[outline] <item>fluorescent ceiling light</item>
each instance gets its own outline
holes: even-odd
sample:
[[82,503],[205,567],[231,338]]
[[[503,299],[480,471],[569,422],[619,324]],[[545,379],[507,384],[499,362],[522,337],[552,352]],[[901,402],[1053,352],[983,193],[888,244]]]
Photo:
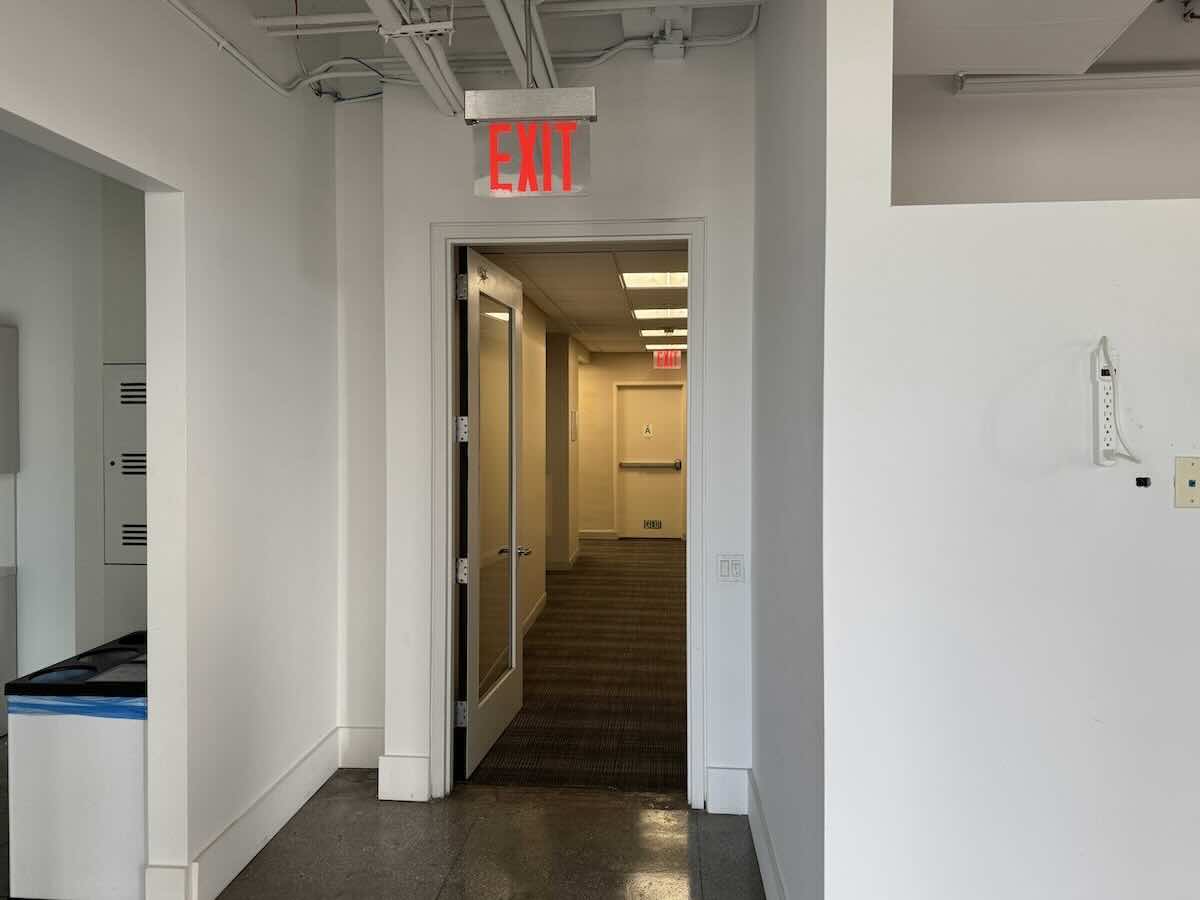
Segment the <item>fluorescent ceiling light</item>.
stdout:
[[641,337],[687,337],[687,327],[680,328],[641,329]]
[[621,278],[625,288],[630,290],[645,289],[686,289],[688,285],[688,272],[662,272],[660,273],[622,273]]
[[634,318],[641,320],[664,319],[687,319],[688,312],[686,308],[656,308],[652,309],[633,309]]
[[495,319],[499,321],[508,322],[509,320],[509,314],[506,312],[484,312],[483,314],[488,317]]
[[681,344],[646,344],[645,346],[647,351],[670,350],[687,350],[687,343]]

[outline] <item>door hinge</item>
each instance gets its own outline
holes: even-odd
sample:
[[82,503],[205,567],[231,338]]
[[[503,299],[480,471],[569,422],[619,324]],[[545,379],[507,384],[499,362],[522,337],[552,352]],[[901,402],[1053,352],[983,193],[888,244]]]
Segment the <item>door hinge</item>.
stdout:
[[456,565],[456,579],[458,584],[468,584],[469,580],[469,562],[467,558],[458,558]]
[[468,723],[468,703],[465,701],[455,701],[455,727],[467,727]]
[[469,418],[466,416],[458,416],[455,420],[456,438],[458,443],[467,443],[469,440]]
[[457,301],[466,301],[468,298],[468,275],[459,273],[456,277],[456,289],[455,296]]

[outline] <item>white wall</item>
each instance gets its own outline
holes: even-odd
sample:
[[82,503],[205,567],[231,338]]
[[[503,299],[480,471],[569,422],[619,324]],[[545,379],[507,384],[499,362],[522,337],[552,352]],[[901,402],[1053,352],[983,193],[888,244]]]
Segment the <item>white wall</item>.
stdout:
[[382,103],[341,104],[336,111],[336,175],[338,240],[340,467],[339,557],[340,655],[339,723],[345,728],[342,765],[375,767],[383,750],[384,698],[384,613],[385,493],[384,318]]
[[[1194,364],[1200,324],[1195,288],[1200,267],[1191,234],[1200,209],[1196,202],[1079,203],[891,208],[889,141],[892,88],[891,1],[870,0],[864,5],[829,4],[828,229],[825,402],[825,536],[826,880],[829,900],[884,896],[898,900],[1185,897],[1195,892],[1200,725],[1189,713],[1200,668],[1193,639],[1200,623],[1192,586],[1200,517],[1172,509],[1170,457],[1200,448],[1200,380]],[[1125,415],[1146,464],[1101,471],[1090,464],[1088,353],[1103,332],[1122,350]],[[1135,490],[1133,477],[1152,474],[1153,489]]]
[[[186,294],[183,315],[148,295],[149,380],[186,398],[186,413],[172,439],[179,452],[150,470],[150,496],[185,477],[177,540],[150,553],[186,571],[177,591],[150,595],[151,710],[148,781],[151,896],[181,896],[188,863],[199,858],[200,895],[211,898],[337,762],[328,752],[337,713],[337,294],[334,234],[332,114],[328,106],[303,93],[283,100],[251,77],[165,3],[119,0],[103,4],[58,0],[52,3],[7,3],[0,47],[7,68],[0,92],[7,127],[21,127],[142,184],[166,184],[183,191],[182,203],[151,198],[156,223],[182,213],[177,230],[148,237],[158,251],[178,250],[186,259],[162,272],[151,258],[157,286],[170,286],[177,271]],[[239,2],[214,0],[203,11],[280,75],[292,71],[291,49],[254,35]],[[166,435],[154,422],[176,419],[177,410],[150,405],[150,435]],[[180,351],[171,356],[153,350],[170,342]],[[270,802],[254,803],[277,785]]]
[[144,361],[144,282],[143,194],[0,131],[0,225],[4,238],[0,253],[0,319],[19,328],[22,468],[18,477],[2,477],[0,513],[12,532],[0,548],[5,564],[18,565],[19,670],[26,673],[145,625],[145,568],[104,565],[101,374],[111,346],[136,355],[125,361]]
[[753,521],[753,689],[754,721],[751,822],[768,897],[807,900],[823,899],[822,584],[822,395],[825,252],[825,0],[764,4],[757,45],[756,187],[754,344]]
[[1200,197],[1200,172],[1194,163],[1200,152],[1200,118],[1195,115],[1200,89],[1044,93],[1023,95],[954,95],[952,78],[900,77],[895,80],[893,197],[897,204],[1179,198]]
[[[99,502],[99,402],[89,403],[88,390],[99,382],[100,369],[101,237],[101,177],[0,131],[0,317],[19,329],[20,474],[3,478],[4,517],[15,520],[15,562],[18,574],[18,668],[23,674],[71,655],[78,650],[76,595],[80,588],[80,620],[94,614],[89,607],[102,605],[103,582],[99,563],[77,576],[77,541],[102,554],[102,536],[86,512]],[[95,449],[94,466],[87,466],[89,451]]]
[[598,87],[601,120],[592,130],[593,196],[583,199],[526,202],[479,200],[472,196],[473,145],[470,133],[459,121],[438,116],[420,91],[388,87],[384,107],[384,204],[386,263],[388,471],[387,626],[389,644],[386,757],[392,773],[380,772],[384,795],[400,776],[415,796],[428,796],[428,758],[430,753],[431,509],[431,419],[429,234],[431,222],[534,221],[691,217],[706,217],[707,292],[704,386],[705,420],[715,424],[706,434],[706,571],[706,746],[709,766],[744,772],[750,766],[748,586],[715,582],[715,553],[749,551],[749,376],[753,206],[753,44],[745,43],[731,48],[693,52],[682,65],[657,64],[634,52],[585,73]]

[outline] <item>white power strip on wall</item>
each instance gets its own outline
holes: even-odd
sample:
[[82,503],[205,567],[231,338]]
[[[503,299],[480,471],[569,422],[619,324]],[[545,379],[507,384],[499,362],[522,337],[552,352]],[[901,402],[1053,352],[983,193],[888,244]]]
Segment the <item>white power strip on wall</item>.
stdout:
[[1115,465],[1117,444],[1115,394],[1111,369],[1105,361],[1102,352],[1098,349],[1093,353],[1095,409],[1094,461],[1097,465],[1107,467]]

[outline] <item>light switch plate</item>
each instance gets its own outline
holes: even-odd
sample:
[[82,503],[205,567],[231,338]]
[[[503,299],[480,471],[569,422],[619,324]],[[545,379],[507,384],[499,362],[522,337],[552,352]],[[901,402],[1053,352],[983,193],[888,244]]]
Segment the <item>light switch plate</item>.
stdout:
[[1175,484],[1176,507],[1186,509],[1200,509],[1200,457],[1178,457],[1176,461]]
[[720,554],[718,558],[718,576],[720,582],[745,582],[746,578],[745,571],[745,556],[740,554]]

